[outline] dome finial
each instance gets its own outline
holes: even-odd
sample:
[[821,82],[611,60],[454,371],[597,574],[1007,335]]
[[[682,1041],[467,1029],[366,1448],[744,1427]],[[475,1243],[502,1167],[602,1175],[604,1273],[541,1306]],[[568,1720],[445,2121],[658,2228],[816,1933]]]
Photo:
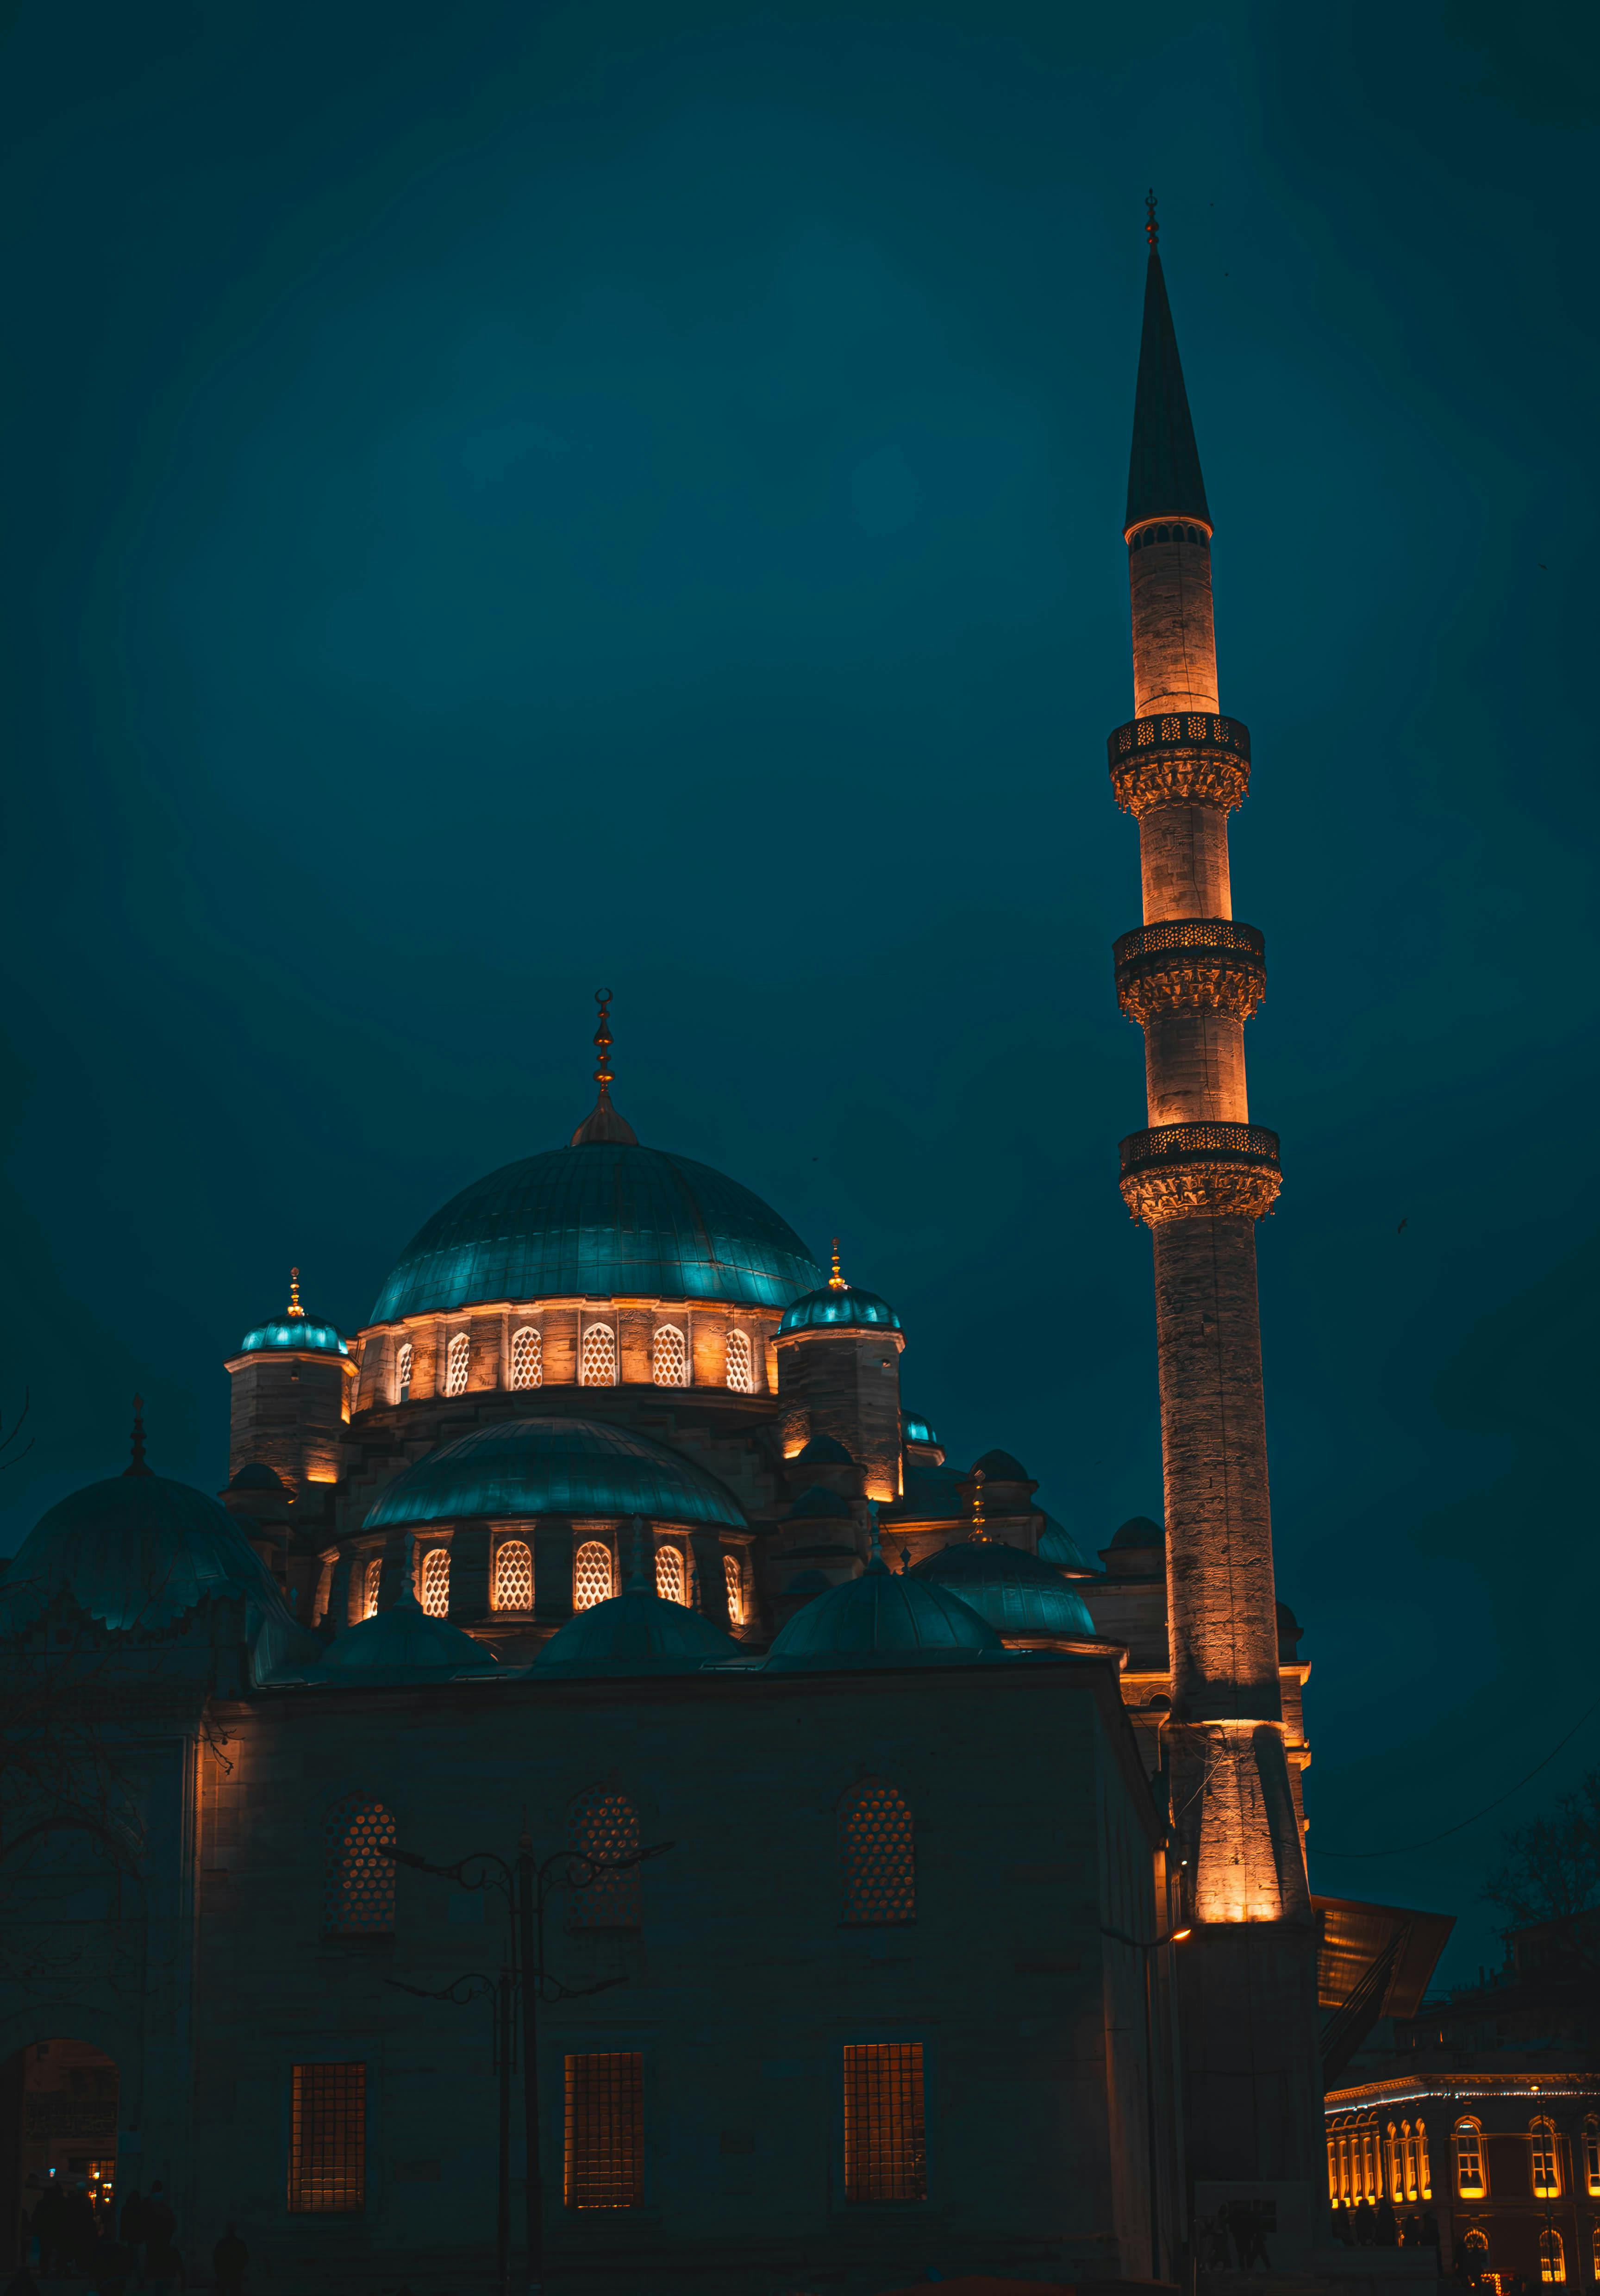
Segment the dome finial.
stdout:
[[609,1008],[613,993],[609,988],[594,992],[599,1011],[599,1023],[593,1040],[598,1054],[595,1075],[597,1090],[596,1107],[573,1134],[570,1145],[606,1143],[637,1145],[636,1135],[611,1104],[610,1088],[615,1078],[610,1064],[610,1051],[613,1039],[609,1025]]
[[124,1477],[148,1476],[152,1472],[145,1462],[145,1432],[142,1415],[144,1398],[136,1393],[133,1399],[134,1414],[132,1424],[130,1464],[123,1470]]
[[299,1299],[299,1267],[292,1267],[291,1273],[291,1294],[286,1314],[290,1320],[305,1320],[306,1313]]
[[972,1479],[973,1488],[972,1503],[972,1515],[970,1537],[974,1543],[988,1543],[989,1538],[983,1513],[983,1486],[986,1480],[984,1470],[980,1467],[973,1470]]
[[842,1290],[848,1288],[841,1273],[839,1237],[834,1236],[832,1241],[832,1250],[831,1253],[832,1271],[829,1280],[829,1289]]
[[1152,251],[1155,250],[1158,243],[1159,227],[1156,218],[1156,196],[1153,188],[1147,191],[1145,201],[1147,214],[1146,229],[1147,242]]

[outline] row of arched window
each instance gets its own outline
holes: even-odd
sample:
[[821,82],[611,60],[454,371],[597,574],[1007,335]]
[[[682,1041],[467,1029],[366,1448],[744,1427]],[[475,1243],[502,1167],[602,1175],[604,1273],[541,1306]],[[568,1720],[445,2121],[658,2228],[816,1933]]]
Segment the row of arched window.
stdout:
[[1128,546],[1136,549],[1152,545],[1177,540],[1185,540],[1204,545],[1210,541],[1203,529],[1189,524],[1161,524],[1141,529],[1133,537]]
[[[1374,2203],[1384,2197],[1395,2204],[1432,2198],[1426,2126],[1423,2119],[1381,2122],[1376,2111],[1334,2120],[1327,2136],[1330,2200],[1335,2207]],[[1455,2188],[1459,2197],[1470,2201],[1485,2199],[1489,2190],[1487,2151],[1481,2120],[1468,2115],[1456,2121],[1451,2133]],[[1561,2152],[1554,2121],[1543,2116],[1532,2119],[1528,2130],[1532,2194],[1537,2198],[1558,2198],[1563,2190]],[[1600,2116],[1591,2116],[1584,2124],[1581,2135],[1583,2177],[1588,2196],[1600,2199]]]
[[[1480,2277],[1480,2284],[1497,2284],[1490,2275],[1491,2244],[1489,2233],[1481,2226],[1469,2226],[1455,2243],[1457,2256],[1465,2262],[1470,2273]],[[1540,2230],[1538,2242],[1541,2282],[1546,2284],[1563,2284],[1568,2277],[1564,2244],[1561,2232],[1552,2226]],[[1600,2222],[1590,2229],[1592,2278],[1600,2283]],[[1504,2285],[1506,2276],[1503,2276],[1498,2284]]]
[[[584,1325],[578,1353],[578,1381],[583,1386],[611,1386],[619,1383],[619,1355],[615,1327],[601,1321]],[[652,1374],[654,1384],[664,1389],[691,1385],[691,1357],[687,1333],[675,1324],[657,1325],[652,1336]],[[525,1324],[513,1332],[511,1342],[509,1386],[513,1390],[533,1390],[543,1385],[542,1334],[537,1327]],[[725,1380],[730,1391],[755,1393],[755,1355],[751,1334],[733,1328],[725,1336]],[[467,1332],[458,1332],[450,1338],[446,1352],[443,1394],[449,1398],[467,1392],[472,1364],[472,1341]],[[399,1404],[410,1400],[415,1361],[414,1343],[406,1340],[396,1351],[395,1398]]]
[[[533,1557],[528,1542],[513,1538],[501,1541],[495,1550],[491,1575],[490,1605],[495,1611],[529,1611],[534,1602]],[[609,1546],[597,1539],[581,1543],[573,1560],[573,1604],[578,1611],[611,1598],[617,1590],[614,1559]],[[425,1614],[443,1618],[449,1614],[450,1546],[439,1544],[424,1551],[417,1570],[416,1597]],[[663,1599],[692,1606],[692,1590],[684,1549],[668,1542],[655,1548],[655,1593]],[[722,1559],[728,1616],[733,1625],[743,1624],[745,1614],[743,1575],[738,1557],[726,1553]],[[372,1619],[379,1609],[382,1583],[382,1557],[367,1559],[362,1578],[362,1618]]]
[[[838,1836],[841,1921],[851,1927],[911,1923],[915,1915],[915,1838],[911,1807],[897,1788],[881,1778],[867,1777],[850,1789],[840,1803]],[[334,1807],[328,1822],[325,1927],[336,1935],[391,1934],[396,1918],[396,1863],[387,1853],[398,1842],[394,1816],[382,1802],[353,1794]],[[638,1930],[642,1924],[642,1892],[636,1859],[643,1847],[639,1810],[628,1793],[596,1786],[578,1796],[570,1807],[568,1846],[611,1870],[597,1872],[587,1885],[568,1890],[568,1923],[573,1929]]]

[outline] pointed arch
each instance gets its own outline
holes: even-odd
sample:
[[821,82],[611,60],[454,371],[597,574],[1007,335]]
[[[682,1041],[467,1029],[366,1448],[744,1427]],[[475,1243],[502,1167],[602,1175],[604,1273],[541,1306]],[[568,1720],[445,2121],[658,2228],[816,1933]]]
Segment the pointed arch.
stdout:
[[751,1393],[755,1390],[752,1352],[750,1336],[741,1329],[729,1329],[726,1340],[726,1384],[734,1392]]
[[881,1778],[868,1777],[850,1791],[841,1806],[841,1853],[844,1923],[852,1925],[885,1925],[908,1923],[915,1917],[914,1821],[910,1806],[896,1787]]
[[685,1332],[676,1324],[667,1324],[656,1327],[652,1335],[652,1352],[653,1382],[660,1387],[686,1388],[690,1383],[688,1348]]
[[684,1559],[682,1550],[669,1542],[657,1546],[655,1556],[655,1592],[660,1598],[683,1605],[686,1601]]
[[325,1927],[336,1934],[386,1934],[394,1931],[396,1865],[382,1852],[396,1841],[395,1819],[382,1802],[352,1793],[333,1807],[328,1820]]
[[[636,1858],[641,1847],[640,1816],[632,1800],[619,1789],[596,1786],[576,1797],[571,1806],[570,1841],[580,1854],[603,1864],[619,1859]],[[589,1884],[569,1892],[569,1925],[575,1929],[637,1930],[641,1926],[642,1899],[639,1866],[636,1864],[598,1873]]]
[[609,1386],[617,1384],[617,1354],[615,1332],[611,1326],[603,1323],[592,1323],[583,1330],[579,1360],[579,1383],[587,1386]]
[[397,1352],[395,1374],[396,1385],[396,1402],[403,1404],[409,1400],[414,1364],[414,1349],[411,1341],[402,1342]]
[[361,1618],[365,1620],[374,1617],[378,1611],[381,1593],[382,1563],[381,1555],[369,1557],[365,1565],[362,1577]]
[[418,1593],[421,1607],[427,1615],[441,1618],[448,1615],[450,1573],[450,1547],[439,1545],[428,1550],[422,1562]]
[[466,1391],[470,1376],[471,1341],[468,1333],[464,1331],[455,1332],[449,1341],[447,1355],[445,1393],[447,1398],[456,1398]]
[[586,1540],[578,1548],[574,1562],[574,1580],[573,1601],[575,1610],[582,1610],[611,1598],[615,1591],[611,1548],[602,1540]]
[[533,1565],[530,1546],[521,1539],[505,1539],[496,1550],[493,1598],[493,1607],[497,1611],[532,1611],[534,1601]]
[[744,1608],[743,1578],[738,1557],[731,1552],[724,1552],[723,1567],[729,1621],[735,1626],[744,1623]]
[[531,1390],[542,1386],[542,1334],[537,1327],[522,1326],[514,1333],[512,1343],[510,1363],[510,1385],[513,1390]]

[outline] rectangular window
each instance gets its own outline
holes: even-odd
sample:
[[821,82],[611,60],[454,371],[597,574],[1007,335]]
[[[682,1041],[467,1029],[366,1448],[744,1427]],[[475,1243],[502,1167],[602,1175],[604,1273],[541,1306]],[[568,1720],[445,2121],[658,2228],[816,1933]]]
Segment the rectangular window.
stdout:
[[1535,2128],[1532,2133],[1531,2157],[1533,2191],[1537,2197],[1555,2197],[1561,2192],[1554,2130],[1547,2126]]
[[926,2198],[923,2071],[922,2044],[846,2044],[843,2052],[845,2190],[847,2202],[919,2202]]
[[644,2198],[643,2054],[624,2052],[570,2055],[565,2058],[564,2197],[570,2209],[619,2209],[642,2206]]
[[[1587,2190],[1590,2197],[1600,2197],[1600,2128],[1591,2125],[1586,2126],[1583,2141]],[[1600,2227],[1596,2227],[1596,2238],[1600,2241]]]
[[365,2202],[365,2065],[357,2062],[297,2064],[292,2069],[292,2101],[288,2207],[291,2213],[330,2213],[360,2211]]

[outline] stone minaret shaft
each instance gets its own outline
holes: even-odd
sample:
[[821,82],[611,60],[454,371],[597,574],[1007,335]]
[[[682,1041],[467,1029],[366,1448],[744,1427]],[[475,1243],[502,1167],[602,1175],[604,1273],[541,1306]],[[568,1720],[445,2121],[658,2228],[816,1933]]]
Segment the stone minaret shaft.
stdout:
[[1125,531],[1129,556],[1136,717],[1109,741],[1113,792],[1139,824],[1144,924],[1115,945],[1120,1003],[1145,1031],[1148,1128],[1121,1143],[1122,1194],[1153,1234],[1168,1553],[1172,1715],[1164,1734],[1174,1834],[1194,1940],[1180,1955],[1191,2151],[1199,2177],[1301,2178],[1312,2174],[1318,2133],[1313,1936],[1301,1840],[1284,1748],[1253,1223],[1270,1209],[1280,1187],[1276,1136],[1250,1124],[1243,1036],[1266,986],[1262,935],[1233,919],[1227,821],[1249,786],[1249,734],[1219,708],[1212,607],[1210,521],[1153,221]]

